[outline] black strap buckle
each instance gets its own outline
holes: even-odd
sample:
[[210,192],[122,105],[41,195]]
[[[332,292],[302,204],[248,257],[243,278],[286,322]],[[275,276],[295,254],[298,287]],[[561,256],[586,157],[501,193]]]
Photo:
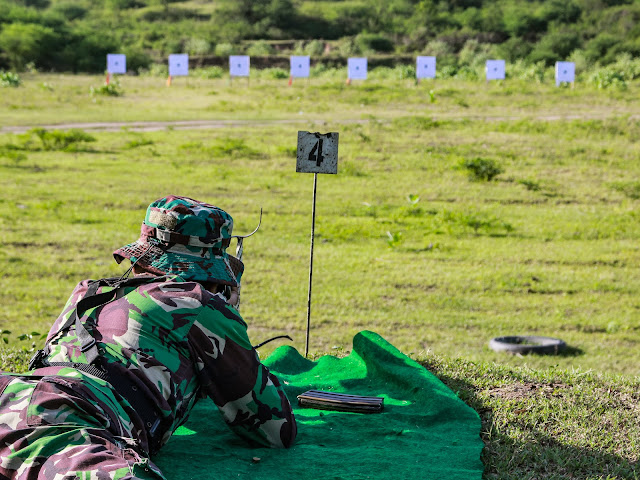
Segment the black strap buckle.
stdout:
[[95,338],[91,337],[90,341],[86,343],[81,346],[81,350],[83,353],[92,348],[96,345],[96,341]]

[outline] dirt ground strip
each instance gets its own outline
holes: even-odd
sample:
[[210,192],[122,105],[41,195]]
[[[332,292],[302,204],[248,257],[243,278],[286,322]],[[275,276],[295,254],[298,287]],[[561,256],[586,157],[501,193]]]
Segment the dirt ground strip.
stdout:
[[[62,130],[79,129],[94,131],[114,132],[122,130],[128,130],[138,132],[148,132],[168,129],[183,130],[199,130],[242,127],[251,126],[261,126],[305,123],[324,124],[334,123],[347,124],[368,124],[371,120],[365,119],[308,119],[294,118],[292,119],[255,120],[195,120],[173,121],[115,122],[83,122],[42,125],[26,125],[0,126],[0,133],[10,133],[17,134],[24,133],[33,128],[56,129]],[[463,120],[497,122],[502,121],[514,121],[528,119],[546,121],[595,120],[603,120],[616,117],[614,115],[582,115],[499,116],[479,116],[437,115],[432,117],[433,121],[444,120]],[[629,120],[640,120],[640,115],[629,115]],[[379,119],[375,121],[387,121]]]

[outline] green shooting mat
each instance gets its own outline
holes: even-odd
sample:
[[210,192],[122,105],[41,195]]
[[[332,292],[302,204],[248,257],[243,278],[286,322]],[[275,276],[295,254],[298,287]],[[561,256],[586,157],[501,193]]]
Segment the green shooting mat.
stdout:
[[[290,346],[279,347],[263,362],[284,384],[298,423],[298,436],[295,444],[288,450],[249,447],[226,427],[213,402],[201,399],[192,412],[189,421],[175,432],[171,439],[154,460],[169,480],[206,479],[250,479],[254,480],[307,479],[429,479],[466,480],[481,479],[483,470],[480,455],[483,445],[479,435],[481,423],[478,415],[431,373],[373,332],[363,331],[354,336],[352,353],[344,358],[325,356],[314,362],[306,359]],[[384,412],[370,414],[327,411],[298,407],[296,396],[311,389],[384,398]]]

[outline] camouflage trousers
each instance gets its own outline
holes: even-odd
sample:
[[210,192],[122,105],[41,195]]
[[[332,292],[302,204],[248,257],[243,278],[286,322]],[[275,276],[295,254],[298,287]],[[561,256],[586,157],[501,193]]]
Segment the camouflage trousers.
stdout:
[[114,435],[113,414],[105,406],[92,401],[81,378],[71,378],[59,376],[36,376],[0,374],[0,479],[32,480],[41,479],[53,480],[92,479],[100,480],[105,479],[121,480],[137,479],[152,480],[165,479],[159,469],[147,458],[130,447],[132,440]]

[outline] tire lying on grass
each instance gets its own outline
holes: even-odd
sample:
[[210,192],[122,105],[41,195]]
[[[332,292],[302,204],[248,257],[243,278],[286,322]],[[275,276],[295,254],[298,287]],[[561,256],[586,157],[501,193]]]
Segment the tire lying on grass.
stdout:
[[493,338],[489,343],[489,347],[493,350],[516,354],[536,353],[537,354],[557,354],[566,348],[566,343],[562,340],[550,337],[538,336],[504,336]]

